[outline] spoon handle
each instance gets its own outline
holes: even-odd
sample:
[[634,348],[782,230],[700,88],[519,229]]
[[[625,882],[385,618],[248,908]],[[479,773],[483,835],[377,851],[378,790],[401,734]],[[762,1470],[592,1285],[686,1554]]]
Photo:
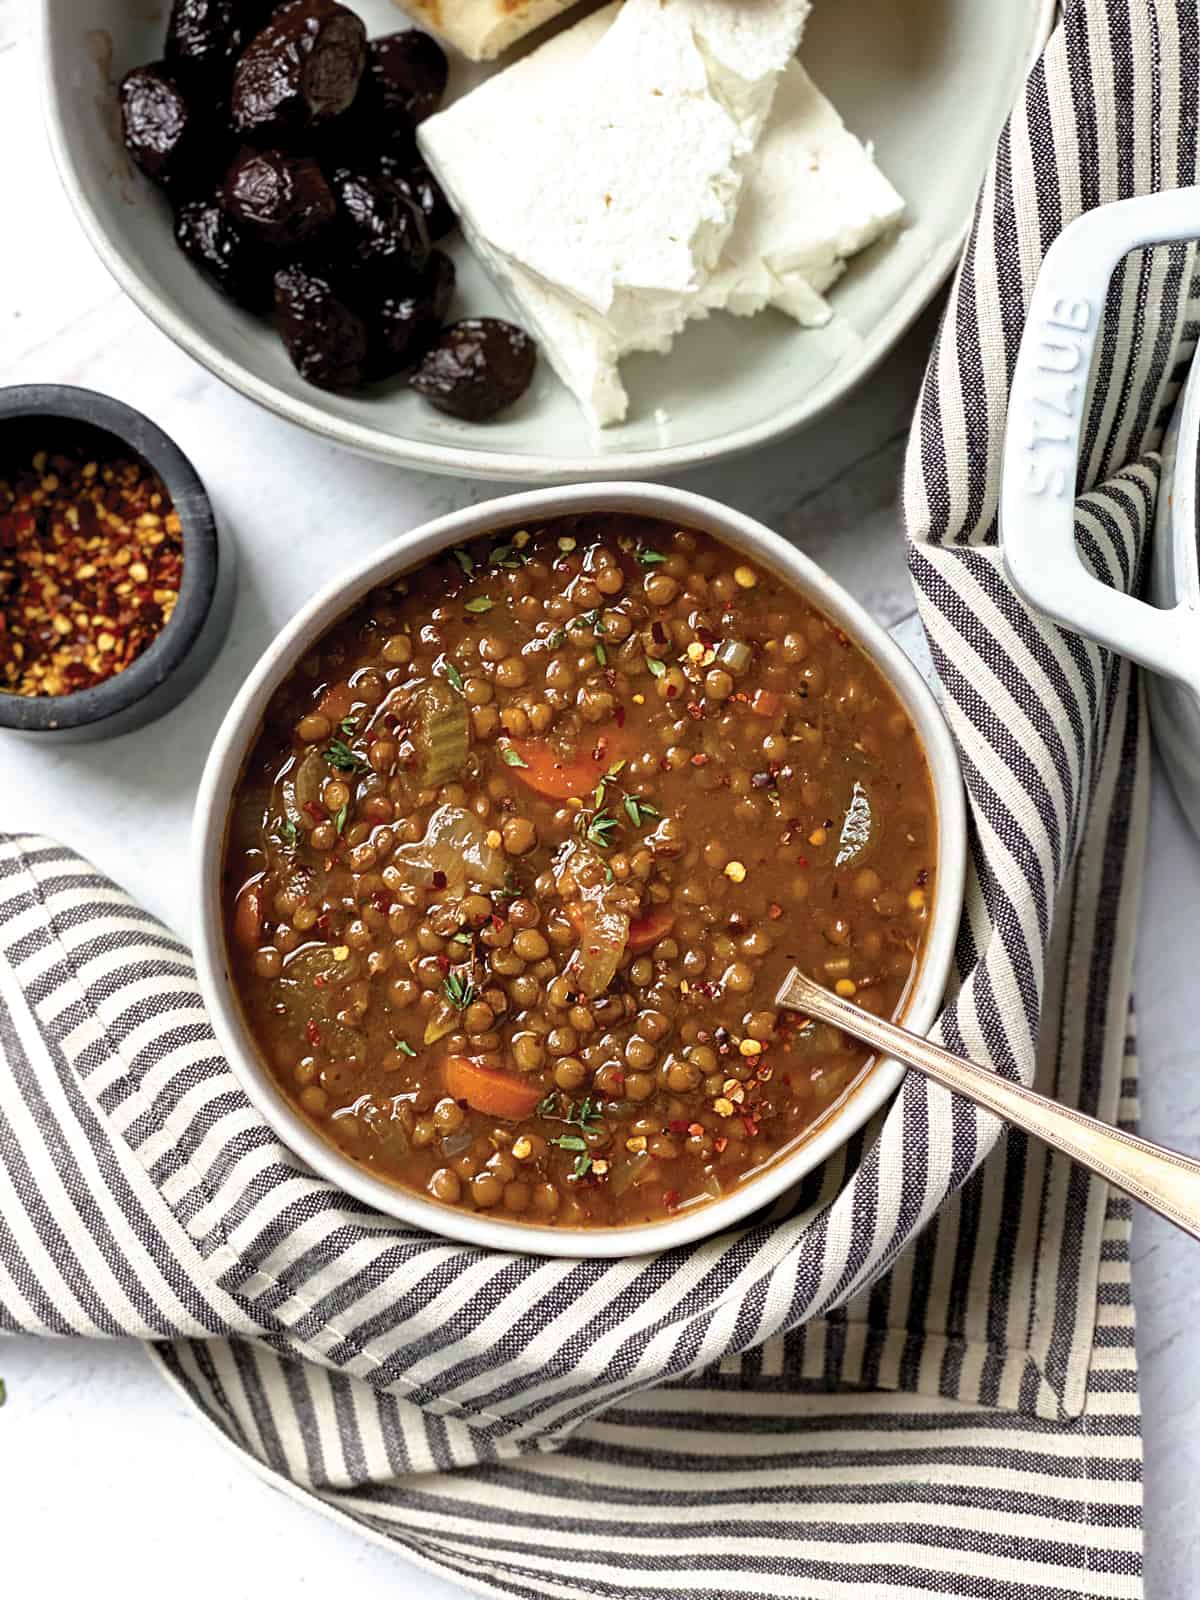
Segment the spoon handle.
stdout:
[[793,969],[779,990],[775,1003],[838,1027],[884,1055],[895,1058],[1039,1138],[1169,1220],[1194,1238],[1200,1239],[1200,1162],[1097,1120],[1024,1087],[855,1006]]

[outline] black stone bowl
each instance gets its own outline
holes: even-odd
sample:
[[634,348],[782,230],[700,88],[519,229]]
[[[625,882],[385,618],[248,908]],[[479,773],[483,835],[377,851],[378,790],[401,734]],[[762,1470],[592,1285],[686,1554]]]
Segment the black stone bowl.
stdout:
[[82,447],[97,459],[132,453],[156,471],[165,484],[182,525],[183,565],[179,596],[171,616],[154,641],[125,670],[96,685],[62,696],[28,697],[0,691],[0,729],[48,741],[82,741],[122,734],[156,719],[179,703],[203,677],[223,643],[232,610],[235,562],[230,540],[219,540],[212,506],[194,467],[172,440],[147,417],[117,400],[84,388],[56,385],[0,387],[0,478],[29,460],[34,451]]

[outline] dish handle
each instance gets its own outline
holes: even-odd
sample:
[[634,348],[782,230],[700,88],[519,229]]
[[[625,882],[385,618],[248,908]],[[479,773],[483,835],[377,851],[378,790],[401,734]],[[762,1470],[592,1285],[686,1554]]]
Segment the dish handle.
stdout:
[[1200,641],[1194,607],[1183,603],[1165,610],[1105,585],[1086,569],[1075,543],[1074,508],[1081,432],[1089,375],[1113,271],[1126,253],[1147,245],[1187,240],[1200,236],[1200,186],[1134,197],[1085,212],[1065,229],[1046,252],[1033,292],[1012,382],[1003,455],[999,517],[1002,555],[1013,584],[1030,607],[1155,671],[1184,682],[1200,694]]

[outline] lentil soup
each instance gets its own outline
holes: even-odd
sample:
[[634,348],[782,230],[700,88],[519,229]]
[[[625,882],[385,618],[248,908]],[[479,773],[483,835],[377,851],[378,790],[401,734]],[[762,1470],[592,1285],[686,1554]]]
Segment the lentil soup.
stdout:
[[282,1092],[340,1151],[373,1173],[454,1207],[564,1227],[631,1225],[665,1219],[735,1189],[811,1134],[870,1063],[869,1054],[835,1029],[774,1009],[774,994],[792,964],[882,1016],[898,1012],[920,960],[935,871],[936,813],[924,754],[911,721],[875,667],[841,630],[767,569],[708,536],[653,519],[605,513],[554,519],[475,540],[375,591],[325,635],[274,695],[234,796],[226,847],[224,888],[231,973],[247,1025]]

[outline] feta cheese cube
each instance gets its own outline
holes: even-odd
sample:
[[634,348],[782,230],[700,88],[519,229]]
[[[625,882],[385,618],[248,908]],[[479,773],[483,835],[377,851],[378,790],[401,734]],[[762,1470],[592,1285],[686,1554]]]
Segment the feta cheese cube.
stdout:
[[802,0],[761,10],[738,0],[625,0],[580,21],[421,126],[420,146],[460,214],[464,232],[591,421],[600,426],[623,419],[628,405],[617,363],[633,350],[665,351],[688,320],[721,308],[745,316],[774,305],[808,326],[828,321],[832,312],[821,294],[843,270],[845,258],[880,235],[899,218],[904,202],[792,56],[809,6]]
[[822,295],[845,270],[846,259],[870,245],[898,222],[905,208],[903,199],[798,62],[793,62],[781,79],[770,118],[748,172],[737,217],[718,268],[700,292],[703,306],[748,316],[771,304],[809,327],[827,322],[832,314]]
[[632,350],[664,350],[686,321],[701,286],[717,266],[735,217],[745,169],[764,125],[780,74],[797,45],[809,8],[808,0],[777,0],[751,9],[741,0],[627,0],[572,70],[542,76],[531,94],[525,62],[493,81],[421,126],[420,145],[460,215],[465,232],[540,340],[546,356],[597,426],[622,419],[628,405],[616,365]]

